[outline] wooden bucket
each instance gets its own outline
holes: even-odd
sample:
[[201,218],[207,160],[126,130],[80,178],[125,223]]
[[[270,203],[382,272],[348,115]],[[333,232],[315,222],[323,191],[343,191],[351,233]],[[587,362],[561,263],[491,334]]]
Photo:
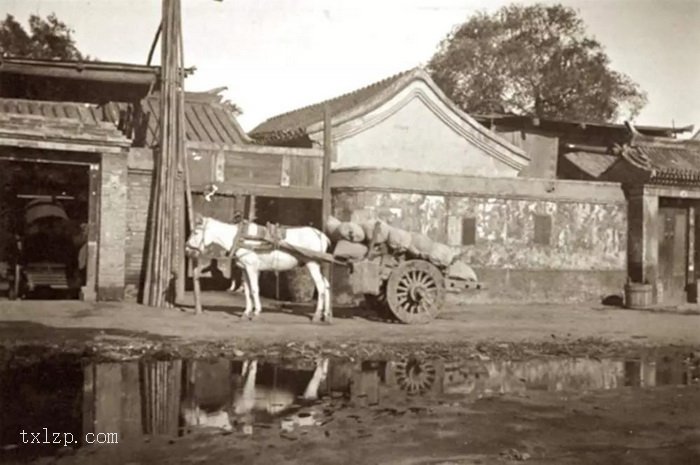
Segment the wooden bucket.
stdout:
[[625,307],[632,309],[642,309],[651,307],[653,304],[653,288],[651,284],[633,283],[629,283],[625,285]]

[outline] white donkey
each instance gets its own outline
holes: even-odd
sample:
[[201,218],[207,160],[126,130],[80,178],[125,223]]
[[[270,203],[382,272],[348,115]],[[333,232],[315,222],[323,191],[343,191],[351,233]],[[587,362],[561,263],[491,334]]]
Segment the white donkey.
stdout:
[[[319,262],[305,256],[276,248],[270,249],[265,241],[247,239],[244,234],[239,234],[239,228],[246,227],[245,234],[257,237],[265,228],[252,223],[228,224],[209,217],[199,217],[186,244],[187,254],[194,257],[204,254],[208,247],[215,244],[230,252],[237,267],[243,270],[243,283],[246,305],[242,318],[253,319],[261,314],[261,305],[259,293],[259,275],[261,271],[288,271],[300,266],[306,266],[314,282],[318,296],[313,322],[324,321],[330,322],[332,317],[330,313],[330,287],[327,279],[323,276]],[[290,246],[317,252],[326,252],[330,245],[330,241],[324,233],[312,227],[284,227],[284,235],[281,239]]]

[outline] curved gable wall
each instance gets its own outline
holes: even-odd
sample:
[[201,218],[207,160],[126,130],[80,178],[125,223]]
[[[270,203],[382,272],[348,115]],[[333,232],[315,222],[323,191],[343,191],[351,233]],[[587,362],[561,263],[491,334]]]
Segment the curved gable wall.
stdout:
[[354,167],[389,168],[448,174],[505,177],[516,177],[521,167],[509,157],[504,147],[490,140],[444,105],[423,81],[416,80],[387,102],[363,115],[334,127],[337,155],[332,167],[336,169]]

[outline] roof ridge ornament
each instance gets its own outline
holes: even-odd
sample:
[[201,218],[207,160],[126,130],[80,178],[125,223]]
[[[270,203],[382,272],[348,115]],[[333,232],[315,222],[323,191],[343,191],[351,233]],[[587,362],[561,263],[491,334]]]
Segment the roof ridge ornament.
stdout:
[[633,145],[627,143],[625,144],[614,144],[613,149],[613,153],[622,157],[634,165],[645,170],[655,173],[655,169],[652,167],[650,159],[641,151],[636,149]]

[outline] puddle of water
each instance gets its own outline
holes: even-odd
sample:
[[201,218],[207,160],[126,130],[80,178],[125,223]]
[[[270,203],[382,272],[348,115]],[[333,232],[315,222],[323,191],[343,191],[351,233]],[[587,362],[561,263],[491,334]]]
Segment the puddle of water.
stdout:
[[69,442],[69,447],[81,447],[91,440],[113,441],[115,432],[120,444],[154,435],[179,436],[207,431],[252,434],[260,428],[278,428],[283,432],[320,424],[344,406],[426,406],[431,402],[478,398],[506,393],[522,393],[533,390],[555,392],[694,384],[700,382],[700,360],[696,355],[680,352],[658,352],[633,359],[538,359],[523,361],[470,360],[459,362],[408,359],[404,360],[351,362],[322,359],[305,368],[267,363],[261,360],[207,360],[137,361],[118,363],[82,363],[77,360],[0,367],[0,453],[18,458],[52,454]]

